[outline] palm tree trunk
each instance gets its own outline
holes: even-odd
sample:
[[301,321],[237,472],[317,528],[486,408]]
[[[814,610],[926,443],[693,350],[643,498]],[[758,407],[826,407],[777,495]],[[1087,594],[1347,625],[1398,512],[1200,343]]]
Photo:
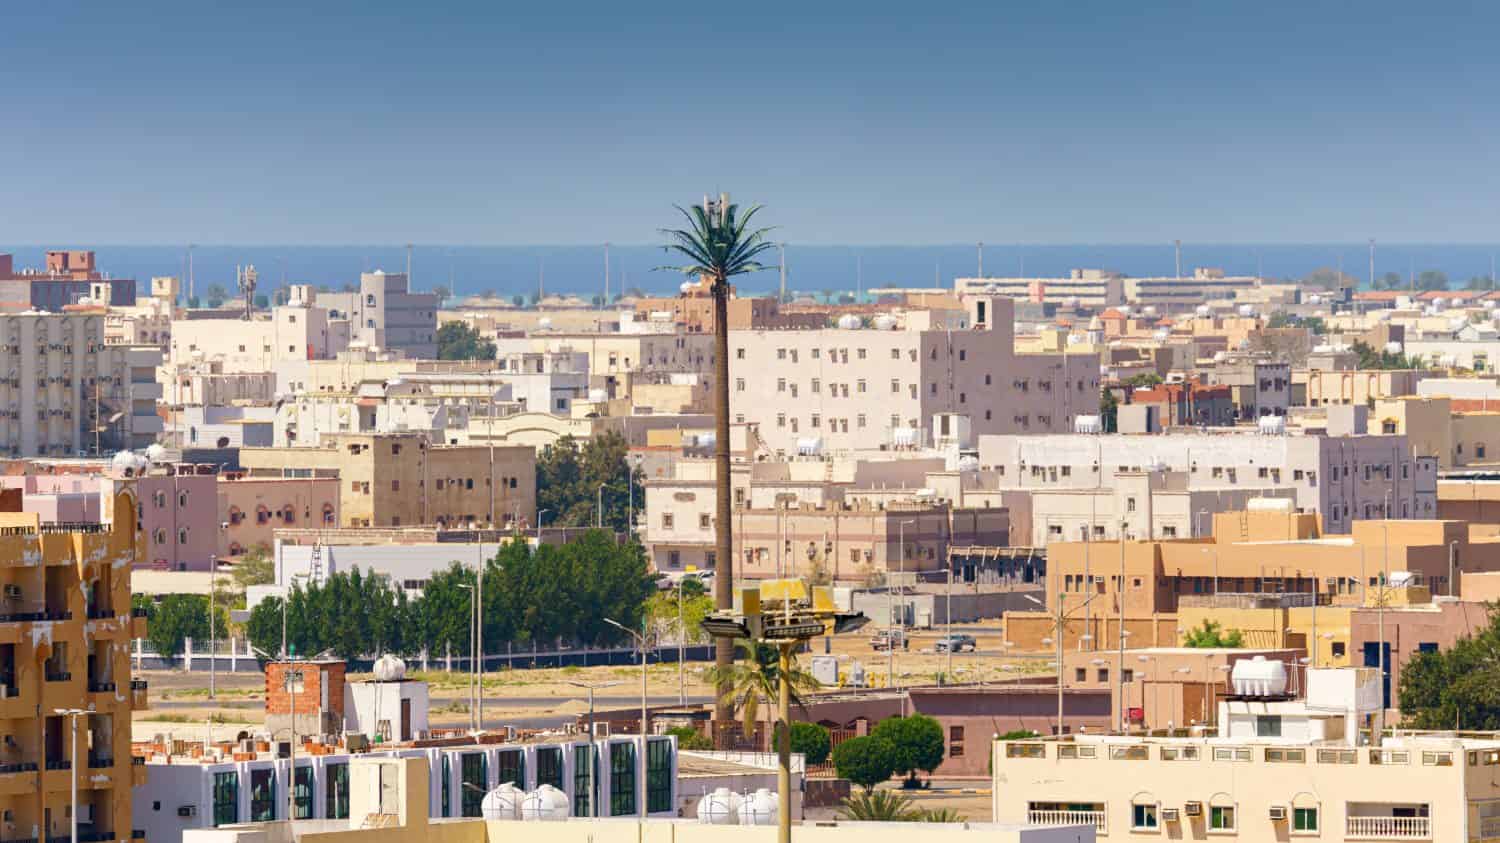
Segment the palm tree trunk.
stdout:
[[[716,494],[715,543],[716,547],[714,593],[716,610],[732,610],[733,572],[729,423],[729,352],[727,314],[728,284],[726,278],[714,278],[711,290],[714,300],[715,350],[714,405],[716,428],[715,446]],[[722,679],[715,691],[715,737],[734,716],[732,705],[727,696],[732,687]],[[715,641],[715,664],[724,672],[733,662],[734,640],[719,636]]]

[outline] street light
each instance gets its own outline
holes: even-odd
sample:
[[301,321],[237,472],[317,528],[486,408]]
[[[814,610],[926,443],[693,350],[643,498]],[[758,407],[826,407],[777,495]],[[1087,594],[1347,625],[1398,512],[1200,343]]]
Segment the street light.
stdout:
[[[1064,686],[1065,676],[1063,650],[1066,623],[1072,613],[1085,609],[1099,595],[1095,592],[1070,612],[1064,611],[1065,592],[1057,592],[1057,606],[1052,615],[1052,638],[1042,638],[1042,644],[1055,644],[1057,672],[1057,704],[1056,733],[1059,738],[1063,735],[1064,702]],[[1045,604],[1034,596],[1029,594],[1021,594],[1023,598],[1045,609]]]
[[72,807],[70,814],[70,843],[78,843],[78,783],[77,742],[77,719],[79,715],[90,714],[87,710],[75,708],[69,709],[54,709],[54,714],[69,717],[71,721],[70,778],[70,792]]
[[602,619],[608,624],[630,635],[637,643],[641,656],[641,710],[640,733],[643,739],[647,733],[648,719],[647,701],[648,687],[648,663],[647,618],[643,616],[642,623],[642,629],[639,633],[610,618]]
[[[208,694],[208,699],[213,701],[216,697],[216,617],[216,600],[218,561],[216,554],[210,554],[210,611],[209,615],[210,627],[209,645],[210,683]],[[221,523],[221,529],[227,529],[229,525],[227,521]]]
[[608,483],[599,483],[596,495],[597,499],[596,524],[596,529],[602,529],[602,492]]
[[619,685],[624,683],[613,681],[593,683],[574,680],[567,680],[567,684],[577,687],[586,689],[588,693],[588,727],[589,747],[587,788],[590,819],[598,816],[595,788],[595,773],[597,749],[594,739],[594,694],[595,690]]
[[479,591],[475,584],[459,583],[457,587],[470,593],[470,610],[469,629],[471,640],[470,689],[470,710],[471,734],[476,734],[481,729],[482,725],[476,717],[478,709],[478,702],[477,698],[482,692],[482,688],[476,691],[477,683],[476,679],[477,657],[477,637],[475,633],[478,622],[477,604]]
[[550,511],[549,509],[542,509],[538,511],[537,520],[536,538],[539,545],[542,537],[542,530],[543,518],[546,513]]
[[[894,601],[894,591],[895,583],[888,583],[888,633],[887,637],[888,657],[888,674],[887,687],[895,687],[894,667],[896,644],[894,633],[895,618]],[[898,522],[898,540],[900,544],[899,555],[899,567],[900,575],[899,580],[904,581],[904,564],[905,554],[904,529],[907,524],[915,524],[915,519],[909,519]],[[903,607],[902,628],[904,634],[904,623],[905,603],[903,598]]]

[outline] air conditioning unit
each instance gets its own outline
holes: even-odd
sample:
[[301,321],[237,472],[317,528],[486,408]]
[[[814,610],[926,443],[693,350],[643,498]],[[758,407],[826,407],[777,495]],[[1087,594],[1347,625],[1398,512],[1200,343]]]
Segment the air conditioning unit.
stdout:
[[1284,806],[1274,805],[1269,807],[1269,819],[1274,822],[1285,821],[1287,818],[1287,808]]
[[1163,808],[1161,811],[1161,819],[1163,822],[1172,823],[1179,822],[1179,811],[1175,808]]
[[195,805],[181,805],[177,811],[177,815],[180,817],[188,818],[196,816],[197,808]]
[[610,722],[595,722],[593,725],[593,734],[595,738],[604,737],[610,736]]
[[1203,812],[1203,807],[1201,802],[1193,801],[1185,803],[1184,809],[1184,813],[1188,816],[1192,817],[1201,816]]
[[20,586],[15,584],[5,584],[3,593],[6,599],[15,600],[21,599],[22,595],[22,590]]

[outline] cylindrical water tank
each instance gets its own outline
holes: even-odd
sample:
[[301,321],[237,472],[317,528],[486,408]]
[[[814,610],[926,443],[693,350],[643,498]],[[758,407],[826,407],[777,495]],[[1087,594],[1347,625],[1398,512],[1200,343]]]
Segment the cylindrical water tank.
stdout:
[[1080,415],[1075,417],[1074,423],[1075,433],[1086,434],[1097,434],[1102,432],[1102,423],[1100,415]]
[[1116,308],[1119,313],[1126,316],[1130,316],[1132,312],[1131,306],[1122,304]]
[[607,400],[607,391],[601,388],[591,388],[588,392],[588,400],[595,403],[602,402]]
[[399,681],[403,679],[406,667],[404,661],[398,657],[391,654],[385,654],[377,659],[372,668],[372,672],[376,680],[384,682]]
[[908,427],[898,427],[892,430],[892,444],[897,447],[914,447],[917,443],[917,432],[914,428]]
[[1285,420],[1285,416],[1269,415],[1259,417],[1257,423],[1259,432],[1263,435],[1280,435],[1285,433],[1286,429]]
[[552,325],[552,320],[548,317],[544,317],[539,319],[537,324],[540,329],[550,329]]
[[739,825],[770,825],[776,822],[778,814],[778,795],[765,788],[761,788],[746,797],[739,810]]
[[739,814],[743,799],[740,795],[724,786],[702,796],[697,804],[696,814],[700,823],[722,825],[736,824],[739,820]]
[[1264,656],[1256,656],[1250,659],[1241,659],[1235,662],[1231,672],[1231,682],[1235,695],[1251,697],[1272,697],[1284,695],[1287,687],[1287,672],[1285,663],[1279,660],[1269,660]]
[[145,449],[145,457],[149,462],[156,463],[162,462],[166,458],[167,452],[166,448],[159,444],[152,444]]
[[978,457],[971,455],[960,456],[957,462],[957,470],[961,472],[974,472],[979,470],[980,464]]
[[1243,304],[1238,307],[1237,312],[1242,317],[1250,317],[1255,315],[1255,310],[1254,306],[1247,304]]
[[1385,344],[1383,348],[1386,353],[1393,354],[1401,354],[1403,350],[1403,346],[1401,342],[1392,341]]
[[514,820],[520,818],[520,808],[524,793],[512,783],[506,781],[490,791],[483,797],[481,804],[481,816],[487,820]]
[[680,292],[684,294],[691,292],[694,286],[693,283],[684,281],[679,287]]
[[1158,311],[1157,307],[1153,305],[1148,305],[1143,308],[1142,312],[1144,316],[1152,317],[1157,315]]
[[1203,305],[1198,305],[1195,309],[1196,315],[1200,317],[1208,317],[1211,313],[1211,308],[1205,304]]
[[700,448],[705,448],[712,447],[716,442],[716,432],[709,432],[707,433],[700,433],[696,435],[696,446]]
[[897,321],[894,316],[887,314],[878,315],[874,320],[874,327],[879,330],[893,330],[897,325]]
[[852,314],[846,314],[839,317],[836,324],[838,328],[846,330],[852,330],[861,328],[863,323],[859,317]]
[[1437,297],[1432,300],[1432,306],[1437,309],[1440,310],[1447,306],[1448,302],[1448,299],[1444,297]]
[[558,821],[567,819],[570,815],[570,801],[566,793],[548,784],[543,784],[537,789],[527,792],[522,799],[521,816],[522,820],[539,821]]

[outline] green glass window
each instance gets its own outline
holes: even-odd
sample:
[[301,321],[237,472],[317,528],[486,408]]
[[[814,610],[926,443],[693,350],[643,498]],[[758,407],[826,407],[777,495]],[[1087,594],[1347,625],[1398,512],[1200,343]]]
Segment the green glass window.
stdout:
[[1157,805],[1153,804],[1133,804],[1132,809],[1132,828],[1137,829],[1158,829]]
[[499,752],[497,758],[497,783],[502,784],[509,782],[519,789],[526,790],[524,754],[522,750],[505,750]]
[[213,826],[238,823],[238,772],[215,772],[213,783]]
[[672,770],[671,741],[662,739],[650,739],[647,743],[647,813],[658,813],[672,810]]
[[275,771],[270,769],[251,770],[250,822],[272,821],[276,819]]
[[349,769],[347,763],[327,764],[326,771],[325,818],[332,819],[346,819],[350,816],[349,789]]
[[611,778],[610,789],[610,816],[628,816],[636,813],[636,768],[634,744],[628,743],[614,743],[609,748]]
[[1308,808],[1295,808],[1293,812],[1293,830],[1297,831],[1314,832],[1318,831],[1318,810],[1315,806]]
[[[592,816],[593,796],[597,794],[599,789],[598,762],[597,754],[591,744],[574,745],[573,799],[574,816],[583,817]],[[589,770],[592,765],[592,776]]]
[[1235,829],[1235,808],[1228,806],[1212,806],[1210,810],[1210,829],[1227,831]]
[[462,790],[460,799],[462,817],[481,817],[481,802],[487,791],[487,758],[484,753],[466,753],[461,758],[461,776]]
[[310,766],[295,767],[293,782],[294,819],[311,819],[313,815],[314,783],[314,769]]
[[560,789],[564,789],[563,750],[559,747],[542,747],[537,749],[536,762],[538,766],[536,783],[537,788],[546,783]]
[[446,817],[451,816],[451,771],[450,756],[446,753],[442,756],[441,775],[441,816]]

